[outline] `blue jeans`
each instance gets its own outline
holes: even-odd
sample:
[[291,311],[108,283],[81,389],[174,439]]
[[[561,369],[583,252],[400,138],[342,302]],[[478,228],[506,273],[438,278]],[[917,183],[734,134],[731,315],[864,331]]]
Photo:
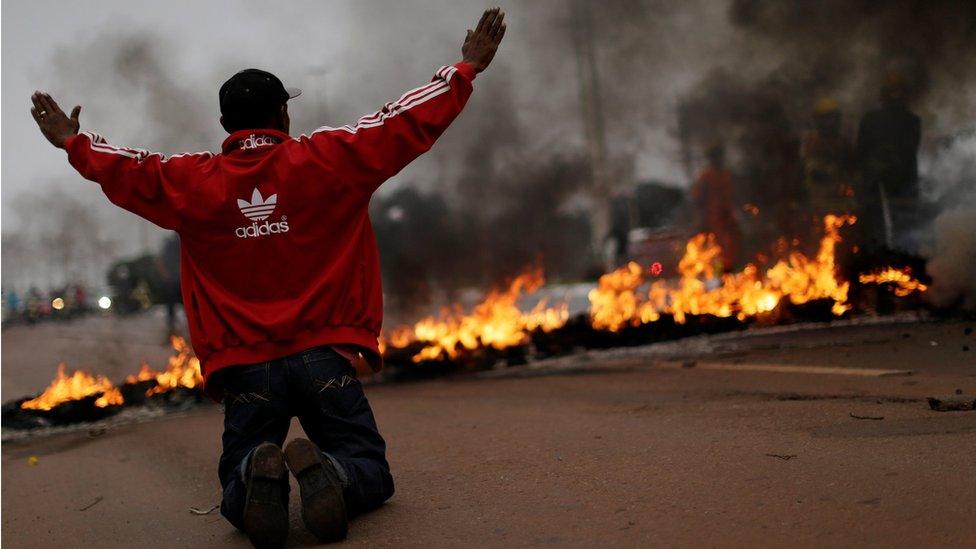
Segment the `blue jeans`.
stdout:
[[271,442],[279,446],[284,443],[292,417],[298,417],[307,436],[335,466],[344,486],[345,501],[350,516],[376,508],[393,495],[394,485],[385,456],[385,443],[378,431],[372,411],[350,362],[326,345],[265,363],[229,367],[219,374],[225,393],[224,400],[225,414],[222,452],[218,472],[223,490],[221,513],[235,526],[240,528],[246,496],[245,473],[250,454],[261,442]]

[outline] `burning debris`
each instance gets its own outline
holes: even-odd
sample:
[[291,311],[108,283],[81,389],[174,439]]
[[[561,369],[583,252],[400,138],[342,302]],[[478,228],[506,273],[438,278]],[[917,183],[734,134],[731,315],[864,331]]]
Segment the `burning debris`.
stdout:
[[200,389],[203,383],[199,362],[184,339],[174,336],[171,340],[175,353],[169,360],[166,370],[159,373],[143,362],[138,374],[128,376],[122,385],[116,386],[106,377],[79,370],[66,374],[66,364],[59,364],[57,374],[45,391],[35,398],[19,400],[5,405],[2,411],[3,427],[17,429],[27,429],[47,426],[98,420],[111,416],[125,407],[143,405],[150,401],[155,403],[180,404],[187,400],[195,402],[204,400]]
[[65,374],[66,365],[61,362],[58,366],[57,375],[46,390],[36,398],[25,401],[21,404],[21,409],[47,411],[64,402],[83,399],[95,395],[99,395],[93,404],[100,408],[122,404],[123,399],[121,394],[108,379],[102,376],[95,376],[83,370],[78,370],[69,376]]
[[537,330],[549,332],[562,327],[569,318],[568,304],[563,303],[550,308],[546,299],[541,300],[528,312],[523,312],[516,303],[524,293],[532,293],[543,285],[545,280],[541,269],[535,268],[519,275],[503,290],[493,290],[467,315],[457,307],[444,309],[438,317],[427,317],[413,325],[397,328],[391,333],[389,342],[382,341],[383,350],[391,346],[402,349],[418,344],[423,345],[411,359],[415,362],[445,359],[456,359],[462,350],[470,351],[482,347],[490,347],[499,350],[528,343],[529,334]]
[[[468,314],[449,308],[438,318],[429,317],[416,324],[394,329],[382,344],[389,364],[398,365],[406,354],[413,363],[447,362],[456,365],[495,359],[513,360],[513,356],[495,353],[485,357],[471,357],[481,350],[504,351],[533,344],[538,355],[558,340],[566,340],[555,346],[565,351],[574,347],[599,346],[647,342],[660,336],[673,338],[738,325],[778,309],[808,306],[806,317],[824,317],[818,311],[825,308],[828,318],[843,315],[854,307],[849,301],[850,282],[840,279],[836,257],[842,229],[857,222],[851,215],[825,215],[822,236],[816,255],[808,257],[796,249],[766,269],[751,263],[738,272],[721,274],[721,249],[712,234],[698,234],[686,243],[684,254],[678,264],[678,280],[653,279],[660,273],[660,266],[645,268],[633,261],[600,277],[597,287],[589,292],[589,316],[570,320],[567,303],[550,307],[542,300],[527,314],[515,305],[520,295],[534,291],[544,281],[538,269],[519,275],[505,291],[493,291]],[[909,269],[885,268],[859,278],[859,284],[897,284],[896,295],[901,297],[928,290],[926,285],[912,277]],[[632,329],[614,342],[594,333],[620,333]],[[524,354],[514,353],[514,360],[524,359]],[[729,318],[730,323],[716,321]]]
[[[510,364],[524,363],[528,358],[568,353],[579,347],[592,348],[636,344],[740,328],[755,318],[769,318],[780,323],[796,316],[823,320],[843,315],[854,307],[848,298],[851,283],[840,278],[836,255],[842,229],[857,222],[853,216],[825,215],[822,235],[816,255],[808,257],[796,249],[767,268],[751,263],[738,272],[721,273],[722,250],[712,234],[698,234],[687,242],[674,279],[656,278],[661,269],[632,262],[601,276],[596,287],[588,293],[589,313],[571,319],[568,301],[552,304],[544,297],[525,310],[518,305],[546,282],[541,268],[532,268],[513,279],[507,287],[490,291],[482,301],[466,313],[459,305],[444,309],[440,315],[394,329],[379,342],[392,378],[447,372],[458,368],[485,369],[501,361]],[[148,404],[203,400],[201,366],[184,338],[172,337],[173,352],[164,371],[157,371],[145,362],[117,388],[105,377],[78,370],[68,376],[62,363],[53,382],[41,395],[5,405],[3,412],[3,426],[16,429],[97,420],[118,412],[121,408]],[[912,276],[910,268],[884,267],[858,276],[859,285],[888,285],[898,298],[927,291],[928,286]]]
[[193,355],[192,350],[183,338],[175,336],[170,341],[176,353],[169,358],[167,368],[162,372],[155,372],[144,362],[139,373],[134,381],[131,376],[127,379],[127,383],[150,381],[155,381],[155,385],[145,391],[147,397],[168,392],[180,388],[192,389],[202,387],[203,381],[199,360]]
[[862,284],[890,284],[895,294],[900,297],[904,297],[909,295],[914,292],[927,292],[928,286],[913,278],[911,274],[911,269],[907,267],[903,268],[888,267],[872,273],[864,273],[859,275],[859,282]]
[[594,328],[616,331],[626,325],[637,326],[658,320],[662,314],[672,315],[676,323],[684,325],[689,315],[709,315],[722,318],[734,316],[741,321],[772,310],[785,298],[797,305],[820,299],[831,300],[831,311],[838,316],[850,309],[847,299],[849,283],[839,281],[836,274],[835,247],[840,240],[839,229],[855,221],[853,217],[828,215],[824,221],[825,234],[816,257],[811,259],[795,251],[762,273],[756,265],[749,264],[739,272],[718,275],[721,250],[712,235],[698,234],[687,243],[685,254],[678,266],[680,277],[676,285],[664,280],[654,281],[646,292],[636,293],[644,283],[643,269],[634,262],[600,278],[598,287],[589,293]]

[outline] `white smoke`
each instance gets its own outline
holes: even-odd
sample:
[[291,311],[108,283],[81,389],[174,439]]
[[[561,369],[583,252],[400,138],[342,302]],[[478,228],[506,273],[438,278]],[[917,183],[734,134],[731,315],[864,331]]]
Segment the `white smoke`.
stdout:
[[927,201],[935,205],[939,213],[932,222],[929,245],[921,251],[927,259],[926,271],[932,278],[932,285],[928,296],[932,303],[939,307],[961,306],[968,309],[976,309],[976,239],[976,141],[976,126],[956,133],[934,143],[927,160],[922,166],[925,177]]
[[934,221],[934,233],[935,243],[928,260],[926,270],[932,278],[932,284],[928,297],[937,306],[945,307],[959,305],[967,309],[976,309],[976,243],[976,199],[942,213]]

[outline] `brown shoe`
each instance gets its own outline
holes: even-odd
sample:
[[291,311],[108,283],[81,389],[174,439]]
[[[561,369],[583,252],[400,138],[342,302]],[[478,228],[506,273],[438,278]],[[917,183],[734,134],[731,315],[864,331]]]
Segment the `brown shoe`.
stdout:
[[255,547],[265,548],[282,547],[287,539],[289,523],[288,519],[287,496],[284,491],[287,481],[287,473],[281,449],[273,443],[265,442],[255,448],[250,458],[245,481],[247,492],[243,516],[243,530]]
[[346,537],[348,528],[346,508],[340,478],[330,459],[324,459],[316,446],[307,439],[295,439],[286,446],[284,452],[288,467],[299,482],[302,504],[302,516],[307,529],[321,540],[327,542],[340,541]]

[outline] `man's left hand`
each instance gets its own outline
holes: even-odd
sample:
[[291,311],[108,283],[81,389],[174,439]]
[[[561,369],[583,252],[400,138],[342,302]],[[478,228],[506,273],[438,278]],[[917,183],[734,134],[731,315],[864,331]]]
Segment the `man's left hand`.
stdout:
[[66,140],[73,135],[77,134],[80,127],[79,118],[81,107],[76,105],[69,116],[64,113],[51,96],[45,92],[36,91],[31,98],[33,106],[30,110],[42,133],[55,147],[64,148]]

